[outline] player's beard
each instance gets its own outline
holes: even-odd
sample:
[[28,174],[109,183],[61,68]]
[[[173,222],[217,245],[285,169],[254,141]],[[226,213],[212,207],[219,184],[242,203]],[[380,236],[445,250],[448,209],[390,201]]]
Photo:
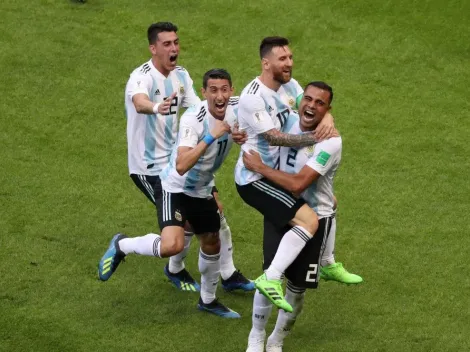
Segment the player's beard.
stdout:
[[278,70],[280,71],[275,71],[273,74],[273,79],[282,85],[287,83],[291,80],[292,72],[291,70],[291,73],[287,78],[285,74],[282,70]]

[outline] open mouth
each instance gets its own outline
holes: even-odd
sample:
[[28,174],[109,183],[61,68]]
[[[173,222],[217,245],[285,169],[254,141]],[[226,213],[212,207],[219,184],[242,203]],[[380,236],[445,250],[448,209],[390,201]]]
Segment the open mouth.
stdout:
[[222,102],[222,103],[215,102],[215,107],[219,110],[221,110],[225,108],[225,103]]
[[315,118],[315,114],[312,110],[308,110],[308,109],[304,111],[304,118],[309,121],[313,120]]
[[170,55],[169,59],[171,63],[172,61],[172,63],[176,62],[176,61],[178,57],[178,55],[174,54],[176,55]]

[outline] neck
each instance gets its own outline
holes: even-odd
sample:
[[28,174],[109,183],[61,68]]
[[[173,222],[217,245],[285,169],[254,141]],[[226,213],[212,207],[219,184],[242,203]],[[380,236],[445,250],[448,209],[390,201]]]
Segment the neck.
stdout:
[[309,127],[304,127],[300,121],[299,120],[299,125],[302,132],[313,132],[316,128],[318,126],[319,122],[314,124],[313,126]]
[[152,57],[152,63],[157,70],[163,75],[167,78],[171,71],[164,69],[163,65],[158,61],[156,57]]
[[262,71],[261,76],[260,74],[259,79],[264,85],[273,90],[276,91],[280,88],[281,84],[273,78],[271,74],[265,71]]

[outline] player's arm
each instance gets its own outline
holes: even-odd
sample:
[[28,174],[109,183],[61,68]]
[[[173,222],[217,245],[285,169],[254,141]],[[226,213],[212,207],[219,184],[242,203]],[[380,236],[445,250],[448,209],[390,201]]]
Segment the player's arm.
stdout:
[[271,146],[299,147],[309,146],[317,143],[315,136],[309,132],[301,134],[294,134],[284,133],[274,128],[261,134]]
[[180,141],[178,146],[176,162],[176,170],[181,177],[192,168],[206,151],[209,146],[217,139],[226,133],[230,131],[230,127],[226,122],[222,121],[216,120],[214,126],[208,135],[207,135],[198,143],[198,135],[193,127],[184,125],[180,126]]
[[300,194],[321,176],[317,171],[308,166],[304,166],[298,174],[292,174],[271,168],[263,163],[259,154],[251,150],[250,153],[244,152],[243,159],[245,166],[249,169],[262,175],[268,179],[294,194]]
[[186,70],[187,78],[187,84],[186,84],[184,96],[182,102],[182,106],[186,108],[188,108],[201,102],[201,100],[197,95],[195,91],[193,81],[189,75]]
[[141,114],[167,114],[170,109],[172,101],[175,97],[177,93],[175,92],[170,96],[165,99],[162,103],[156,103],[150,100],[148,94],[144,93],[138,93],[132,96],[132,100],[137,112]]

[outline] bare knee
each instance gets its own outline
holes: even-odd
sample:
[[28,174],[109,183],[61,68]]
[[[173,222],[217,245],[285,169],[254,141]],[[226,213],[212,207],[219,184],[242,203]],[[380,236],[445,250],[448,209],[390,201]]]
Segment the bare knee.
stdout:
[[210,255],[218,254],[220,251],[220,240],[218,231],[213,233],[208,233],[199,236],[201,249],[203,253]]
[[169,257],[177,254],[181,252],[184,248],[184,232],[183,228],[174,226],[165,227],[162,232],[161,238],[160,249],[160,255],[163,257]]
[[316,232],[318,228],[318,216],[308,205],[304,204],[297,212],[295,218],[291,221],[291,225],[296,226],[302,226],[306,230],[313,236]]

